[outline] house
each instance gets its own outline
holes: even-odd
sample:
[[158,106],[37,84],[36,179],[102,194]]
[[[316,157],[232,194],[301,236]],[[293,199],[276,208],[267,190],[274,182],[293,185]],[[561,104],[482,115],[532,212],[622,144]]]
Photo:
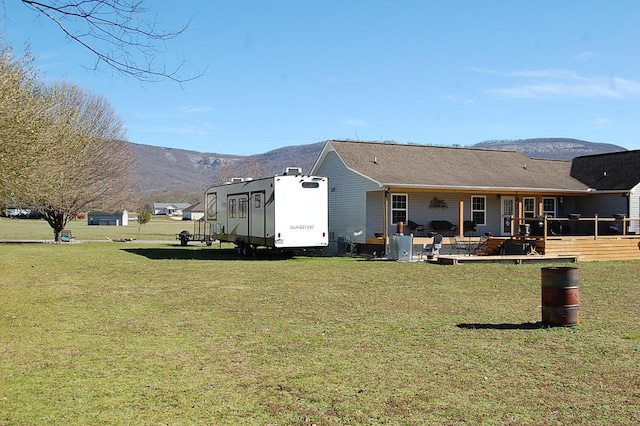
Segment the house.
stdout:
[[[404,234],[411,232],[416,237],[426,236],[433,231],[452,237],[490,234],[507,238],[519,233],[522,225],[542,226],[544,220],[545,235],[576,234],[577,224],[568,222],[568,217],[576,212],[608,214],[623,212],[621,205],[607,208],[599,212],[587,210],[598,191],[592,182],[580,176],[571,161],[538,159],[532,159],[519,152],[398,144],[343,141],[332,140],[326,143],[312,169],[311,174],[329,177],[329,235],[331,252],[339,252],[344,245],[356,245],[365,251],[379,250],[388,240],[388,236],[398,233],[400,223],[414,225],[412,229],[401,229]],[[621,196],[622,192],[615,192],[621,200],[627,200]],[[625,214],[630,215],[635,212],[629,209]],[[624,189],[629,193],[635,187]]]
[[4,208],[4,215],[11,218],[32,219],[38,219],[42,216],[37,212],[27,208],[15,207],[9,206]]
[[[572,162],[571,175],[587,185],[595,191],[588,197],[577,201],[576,210],[587,216],[592,216],[596,214],[607,216],[625,215],[627,217],[640,217],[640,150],[636,150],[577,157]],[[639,234],[638,222],[631,222],[628,230]]]
[[123,210],[121,211],[113,212],[109,212],[93,211],[88,213],[87,218],[87,225],[114,226],[128,226],[129,219],[127,210]]
[[191,206],[191,204],[187,203],[153,203],[153,214],[156,215],[181,216],[183,214],[183,210]]
[[183,210],[182,216],[183,220],[189,220],[196,221],[204,218],[204,202],[200,202],[189,207]]

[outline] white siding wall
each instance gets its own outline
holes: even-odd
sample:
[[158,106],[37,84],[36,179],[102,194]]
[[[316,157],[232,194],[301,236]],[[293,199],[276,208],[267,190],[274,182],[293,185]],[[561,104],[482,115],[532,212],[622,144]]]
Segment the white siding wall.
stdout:
[[384,200],[384,191],[374,191],[366,194],[366,237],[374,237],[376,233],[383,233]]
[[378,230],[370,231],[371,235],[367,235],[366,215],[367,211],[367,191],[380,189],[377,184],[347,169],[335,152],[329,152],[324,161],[314,173],[319,176],[329,176],[329,231],[330,243],[334,245],[340,240],[346,242],[365,243],[367,236],[373,237],[373,232],[379,232]]
[[[483,235],[487,232],[491,232],[495,235],[500,235],[502,230],[503,216],[502,218],[501,204],[502,200],[496,194],[486,194],[486,225],[482,227],[477,227],[477,235]],[[468,196],[465,200],[465,220],[470,219],[471,217],[471,196]]]
[[[629,217],[634,218],[640,218],[640,183],[630,190],[629,203]],[[637,234],[640,233],[640,224],[636,221],[630,224],[629,231],[634,232]]]

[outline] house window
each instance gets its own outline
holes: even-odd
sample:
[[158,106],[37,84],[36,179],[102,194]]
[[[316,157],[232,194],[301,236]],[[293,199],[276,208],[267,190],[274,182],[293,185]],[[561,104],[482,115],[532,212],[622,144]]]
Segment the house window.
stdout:
[[556,198],[543,198],[543,215],[545,215],[549,217],[555,217],[556,211]]
[[235,218],[237,213],[236,212],[237,207],[236,206],[236,199],[229,199],[228,213],[228,217],[231,218]]
[[523,209],[524,217],[527,218],[532,218],[536,217],[536,210],[535,205],[536,201],[535,198],[531,197],[525,197],[527,198],[523,198]]
[[486,225],[486,196],[471,196],[471,213],[472,219],[476,225]]
[[246,218],[247,216],[247,204],[248,206],[247,198],[243,197],[239,198],[238,207],[239,214],[239,218]]
[[391,208],[392,222],[394,224],[401,222],[406,223],[408,215],[407,214],[407,194],[392,194],[392,204]]

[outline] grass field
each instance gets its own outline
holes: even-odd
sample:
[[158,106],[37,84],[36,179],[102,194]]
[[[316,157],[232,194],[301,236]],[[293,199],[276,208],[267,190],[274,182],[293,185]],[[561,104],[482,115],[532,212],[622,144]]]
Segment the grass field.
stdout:
[[[65,229],[70,230],[76,239],[83,240],[131,239],[136,240],[175,240],[175,235],[184,230],[194,231],[194,222],[171,219],[166,216],[154,216],[149,223],[139,227],[137,222],[130,221],[128,226],[88,226],[86,220],[70,220]],[[53,240],[53,232],[49,225],[43,220],[29,220],[0,218],[0,240]]]
[[[372,424],[415,425],[625,425],[640,424],[640,261],[580,263],[580,326],[565,328],[540,327],[540,264],[447,266],[340,258],[236,259],[230,250],[196,245],[85,242],[76,244],[0,244],[0,425],[63,424],[172,424],[341,425]],[[170,236],[189,226],[158,225],[149,235]],[[0,239],[11,230],[4,220],[0,222]]]

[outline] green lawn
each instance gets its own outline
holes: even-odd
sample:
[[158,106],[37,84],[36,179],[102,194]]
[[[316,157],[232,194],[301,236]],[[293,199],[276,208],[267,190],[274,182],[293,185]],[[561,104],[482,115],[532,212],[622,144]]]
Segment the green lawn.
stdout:
[[165,244],[83,242],[78,244],[0,244],[0,425],[49,424],[160,424],[353,425],[357,424],[430,425],[624,425],[640,423],[640,296],[639,261],[579,263],[581,325],[567,328],[540,328],[540,265],[469,264],[453,266],[363,260],[347,258],[236,259],[229,250],[199,245],[187,247]]
[[[65,229],[70,230],[77,240],[98,240],[107,241],[107,239],[161,240],[175,240],[175,235],[184,230],[194,231],[194,223],[190,221],[175,220],[165,216],[154,216],[149,223],[139,227],[137,222],[131,220],[128,226],[88,226],[86,220],[70,220]],[[45,221],[41,220],[10,219],[2,217],[0,221],[0,240],[53,240],[53,231]]]

